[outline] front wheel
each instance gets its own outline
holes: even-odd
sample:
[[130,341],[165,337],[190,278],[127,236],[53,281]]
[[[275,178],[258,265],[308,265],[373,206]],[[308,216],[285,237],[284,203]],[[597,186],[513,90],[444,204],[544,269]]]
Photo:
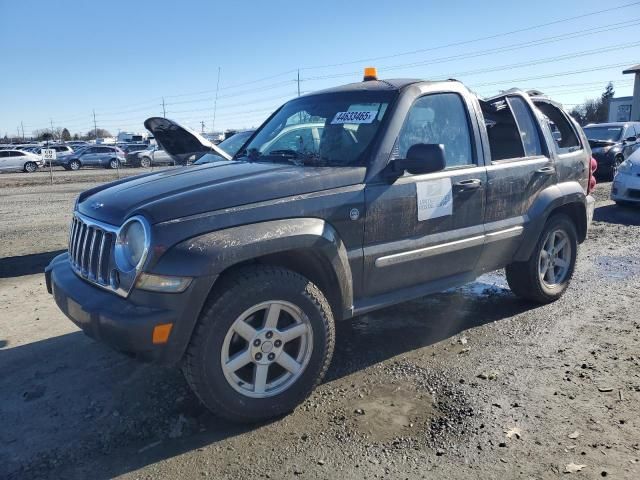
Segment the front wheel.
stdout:
[[119,161],[116,159],[112,159],[109,161],[108,168],[113,169],[118,169],[119,167]]
[[276,267],[258,266],[241,269],[220,280],[215,289],[216,293],[207,303],[196,327],[186,354],[183,371],[188,382],[205,406],[218,415],[233,421],[246,422],[257,422],[288,413],[307,397],[324,376],[331,361],[335,340],[334,320],[330,306],[321,291],[307,279],[292,271]]
[[151,162],[150,158],[145,156],[140,159],[140,167],[147,168],[151,166]]
[[620,155],[617,155],[614,159],[612,167],[611,176],[612,181],[613,179],[617,173],[621,164],[624,162],[624,157]]
[[69,162],[68,166],[70,170],[75,171],[79,170],[81,166],[80,162],[77,160],[71,160],[73,161]]
[[574,223],[567,215],[559,214],[553,216],[548,220],[532,254],[528,261],[522,262],[515,262],[506,267],[506,274],[508,283],[512,291],[519,297],[542,304],[553,302],[561,297],[568,287],[574,271],[577,255],[577,235]]
[[34,173],[37,169],[38,168],[36,163],[29,161],[31,162],[26,162],[24,166],[24,171],[27,173]]

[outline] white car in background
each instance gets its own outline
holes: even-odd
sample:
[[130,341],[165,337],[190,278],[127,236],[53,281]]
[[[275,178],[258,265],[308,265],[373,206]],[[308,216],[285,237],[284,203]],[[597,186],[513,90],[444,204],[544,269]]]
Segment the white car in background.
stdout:
[[4,172],[9,171],[23,171],[29,173],[35,172],[39,167],[43,166],[43,160],[39,155],[28,152],[15,149],[8,150],[0,150],[0,171]]
[[618,204],[632,204],[640,205],[640,150],[637,150],[619,165],[617,172],[612,183],[611,198]]

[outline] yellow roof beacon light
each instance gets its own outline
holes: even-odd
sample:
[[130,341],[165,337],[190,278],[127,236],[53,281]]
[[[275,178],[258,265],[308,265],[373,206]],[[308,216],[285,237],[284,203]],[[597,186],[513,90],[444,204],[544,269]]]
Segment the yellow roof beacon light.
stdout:
[[378,80],[377,75],[377,71],[375,67],[365,67],[364,72],[364,76],[363,81],[369,81]]

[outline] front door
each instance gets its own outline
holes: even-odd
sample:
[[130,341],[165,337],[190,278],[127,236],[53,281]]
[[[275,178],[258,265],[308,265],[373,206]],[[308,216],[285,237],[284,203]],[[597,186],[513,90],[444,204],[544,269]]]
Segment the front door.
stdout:
[[393,156],[403,158],[411,145],[422,143],[443,145],[446,159],[446,170],[429,174],[413,175],[407,173],[392,182],[382,180],[367,186],[365,192],[367,209],[365,227],[364,256],[364,296],[374,297],[403,288],[425,289],[430,284],[440,289],[460,282],[462,278],[470,277],[482,249],[486,172],[477,152],[479,144],[475,141],[468,110],[463,98],[456,93],[433,93],[418,98],[409,111],[400,133]]
[[98,148],[100,147],[91,147],[87,149],[87,150],[80,158],[81,161],[83,165],[93,165],[97,164],[97,156]]

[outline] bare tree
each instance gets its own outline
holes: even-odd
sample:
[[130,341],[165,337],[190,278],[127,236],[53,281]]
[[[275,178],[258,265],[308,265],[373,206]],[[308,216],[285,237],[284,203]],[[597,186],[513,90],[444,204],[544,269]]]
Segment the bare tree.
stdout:
[[615,91],[612,83],[609,82],[600,98],[594,99],[587,99],[583,104],[575,106],[570,113],[580,125],[585,125],[591,123],[602,123],[608,121],[609,100],[615,96]]

